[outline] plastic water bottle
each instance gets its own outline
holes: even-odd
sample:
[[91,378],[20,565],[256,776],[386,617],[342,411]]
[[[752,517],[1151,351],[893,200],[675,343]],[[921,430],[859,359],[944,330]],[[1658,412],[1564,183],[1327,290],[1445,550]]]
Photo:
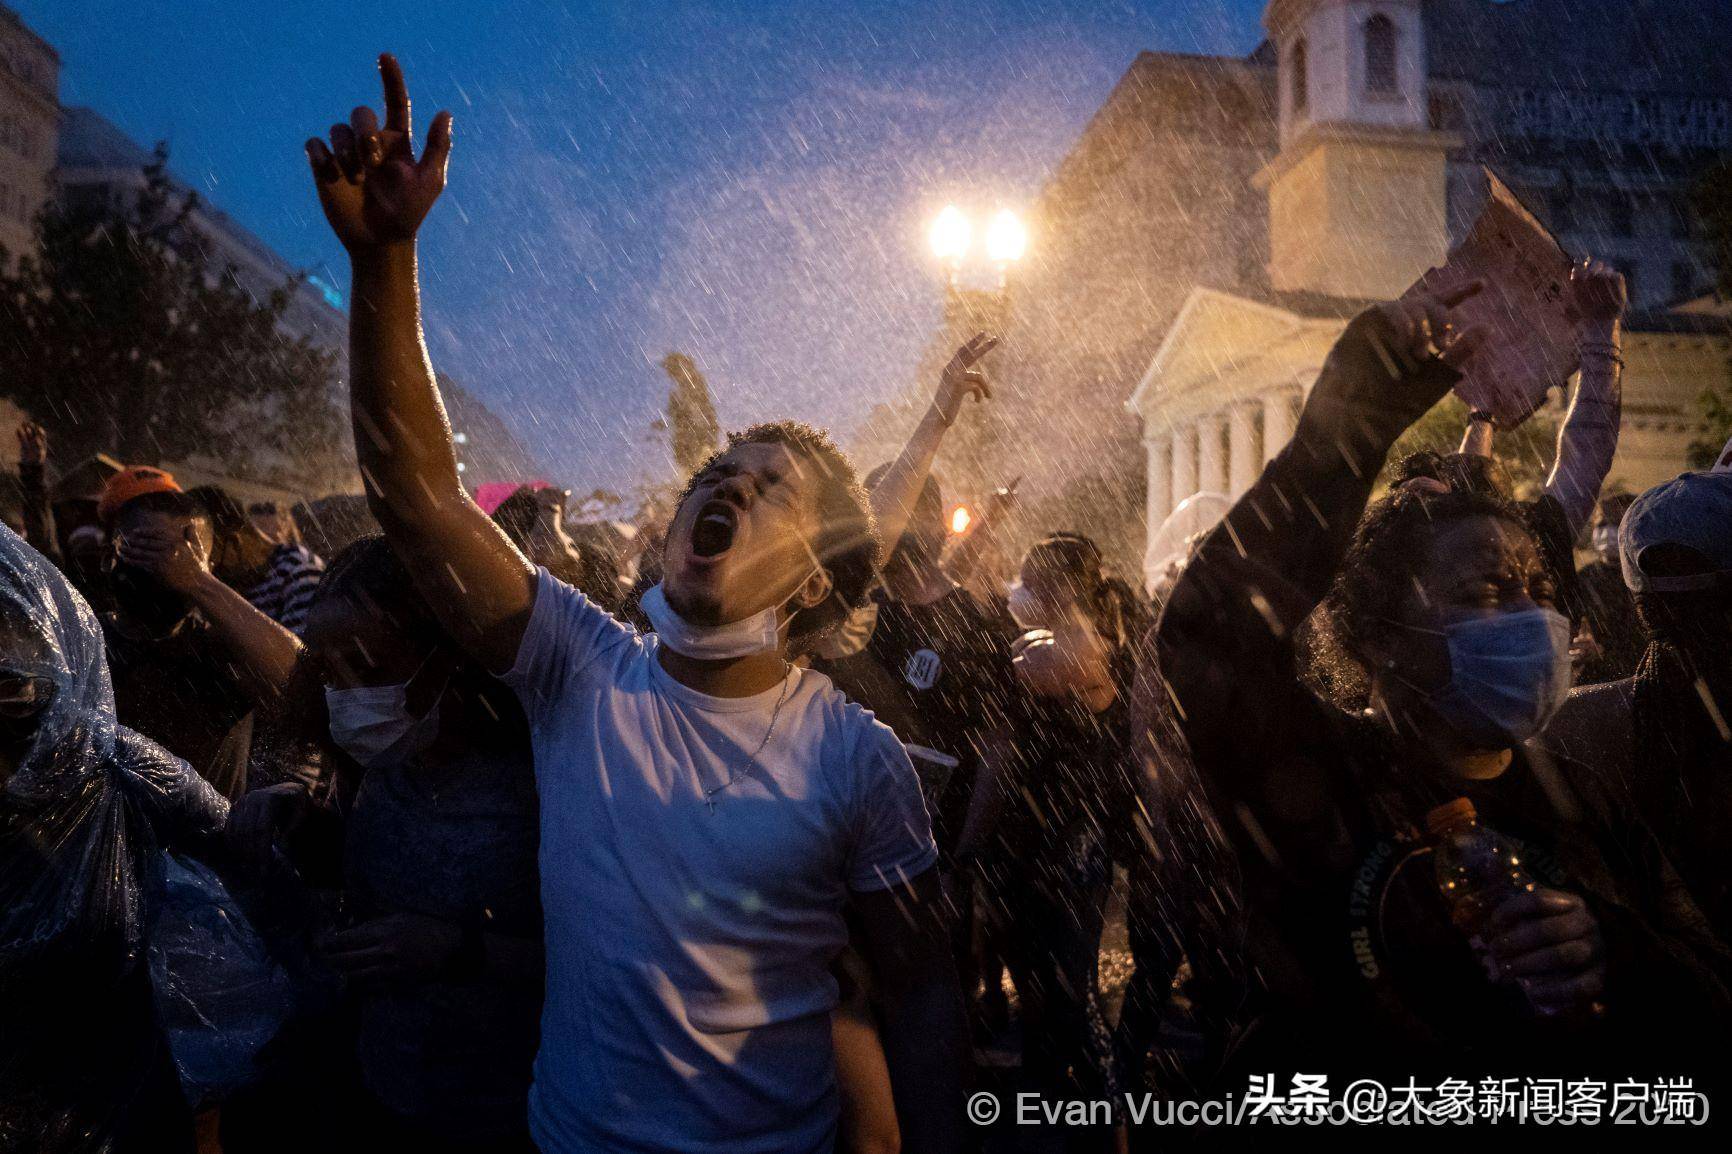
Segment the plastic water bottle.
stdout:
[[[1536,884],[1526,870],[1516,849],[1493,830],[1479,823],[1472,800],[1459,798],[1427,813],[1425,824],[1434,846],[1435,878],[1455,925],[1473,940],[1490,914],[1510,896],[1535,890]],[[1476,940],[1476,949],[1484,948]]]
[[[1525,870],[1517,849],[1495,831],[1479,823],[1474,805],[1469,799],[1461,798],[1434,809],[1426,817],[1426,828],[1433,842],[1435,878],[1455,925],[1468,937],[1469,943],[1494,983],[1503,980],[1479,932],[1487,919],[1508,897],[1536,890],[1536,882]],[[1582,1008],[1560,1012],[1538,1011],[1542,1017],[1552,1019],[1563,1028],[1580,1028],[1604,1013],[1604,1005],[1596,1001]]]

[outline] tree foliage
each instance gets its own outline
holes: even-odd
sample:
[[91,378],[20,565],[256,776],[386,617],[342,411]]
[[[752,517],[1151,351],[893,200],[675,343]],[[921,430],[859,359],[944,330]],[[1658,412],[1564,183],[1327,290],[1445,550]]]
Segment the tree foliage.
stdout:
[[[1504,469],[1520,498],[1531,499],[1542,489],[1555,457],[1559,423],[1556,404],[1547,404],[1516,429],[1499,431],[1494,437],[1492,456]],[[1427,450],[1448,454],[1458,451],[1469,422],[1467,405],[1453,393],[1436,405],[1397,440],[1387,459],[1385,474],[1398,462],[1411,453]]]
[[[1692,204],[1716,271],[1716,286],[1723,297],[1732,298],[1732,157],[1714,164],[1698,180],[1692,192]],[[1709,387],[1698,396],[1699,435],[1687,446],[1687,463],[1691,469],[1707,469],[1715,463],[1728,440],[1732,440],[1732,397],[1719,387]]]
[[689,356],[675,352],[665,356],[660,365],[673,383],[668,400],[666,424],[672,454],[683,478],[695,472],[718,447],[720,439],[719,424],[706,379]]
[[335,354],[307,339],[287,336],[279,327],[298,281],[291,279],[261,298],[246,288],[232,265],[220,264],[197,230],[198,196],[178,193],[168,175],[166,146],[158,145],[136,196],[115,197],[100,203],[51,203],[38,220],[39,252],[22,256],[13,272],[0,271],[0,391],[49,428],[60,459],[69,462],[102,450],[131,462],[181,461],[203,454],[235,474],[264,480],[291,481],[316,475],[298,464],[337,452],[341,428],[335,402]]

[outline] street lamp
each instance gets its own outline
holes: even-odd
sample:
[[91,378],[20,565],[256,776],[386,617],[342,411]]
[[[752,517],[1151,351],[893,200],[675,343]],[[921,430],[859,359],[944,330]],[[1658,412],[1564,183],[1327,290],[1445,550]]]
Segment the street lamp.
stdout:
[[930,241],[933,252],[946,267],[949,276],[953,279],[968,248],[972,232],[972,224],[955,204],[946,206],[933,221],[930,232]]
[[[933,252],[945,268],[947,282],[954,288],[959,277],[963,260],[969,251],[974,229],[973,222],[956,204],[948,204],[940,211],[931,224],[929,238]],[[1004,288],[1009,267],[1025,255],[1028,244],[1028,229],[1015,211],[1007,208],[998,211],[988,222],[984,239],[986,255],[998,271],[1000,291]]]
[[1026,227],[1014,211],[1005,208],[994,216],[987,230],[986,243],[988,256],[1002,267],[1020,259],[1026,251],[1028,237]]

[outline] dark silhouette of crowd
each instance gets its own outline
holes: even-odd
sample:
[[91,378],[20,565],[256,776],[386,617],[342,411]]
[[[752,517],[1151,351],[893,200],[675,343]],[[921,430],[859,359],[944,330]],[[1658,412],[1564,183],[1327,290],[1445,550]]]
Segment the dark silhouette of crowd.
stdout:
[[[1476,285],[1374,305],[1349,323],[1308,395],[1292,441],[1153,590],[1126,580],[1077,527],[1025,525],[1009,485],[957,533],[935,464],[946,433],[991,399],[988,335],[958,349],[902,453],[863,476],[822,430],[787,420],[730,434],[660,523],[605,533],[572,517],[564,490],[525,483],[488,514],[465,491],[420,329],[416,231],[444,188],[453,121],[441,112],[416,153],[402,71],[383,57],[384,121],[366,107],[306,146],[318,199],[352,260],[351,399],[365,497],[299,503],[181,483],[151,463],[107,468],[86,491],[50,499],[51,445],[38,425],[20,430],[22,514],[0,552],[0,1150],[39,1151],[955,1150],[980,1144],[963,1104],[980,1087],[1062,1100],[1219,1099],[1257,1079],[1687,1075],[1711,1095],[1732,1010],[1732,883],[1720,837],[1732,810],[1732,472],[1689,472],[1639,495],[1602,494],[1619,426],[1623,279],[1583,261],[1568,286],[1582,369],[1549,478],[1520,500],[1489,451],[1500,430],[1478,413],[1459,452],[1389,460],[1395,441],[1449,392],[1491,337],[1461,320]],[[1110,1150],[1153,1143],[1117,1109],[1111,1124],[1044,1131],[1053,1148]],[[1102,942],[1121,932],[1130,975],[1108,988]]]

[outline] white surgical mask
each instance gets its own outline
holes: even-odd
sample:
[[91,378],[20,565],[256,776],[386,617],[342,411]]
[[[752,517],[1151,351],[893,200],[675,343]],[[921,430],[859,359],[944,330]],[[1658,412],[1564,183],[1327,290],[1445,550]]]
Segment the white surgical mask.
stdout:
[[396,767],[424,752],[438,736],[443,687],[426,714],[418,719],[409,711],[407,703],[408,686],[419,676],[419,669],[409,682],[385,686],[338,689],[327,688],[325,694],[331,737],[341,749],[366,769]]
[[643,594],[639,605],[662,643],[676,653],[697,660],[724,660],[779,650],[781,643],[781,609],[798,594],[805,581],[779,603],[740,620],[711,626],[693,623],[681,616],[667,600],[662,585],[658,583]]

